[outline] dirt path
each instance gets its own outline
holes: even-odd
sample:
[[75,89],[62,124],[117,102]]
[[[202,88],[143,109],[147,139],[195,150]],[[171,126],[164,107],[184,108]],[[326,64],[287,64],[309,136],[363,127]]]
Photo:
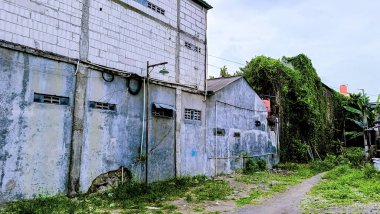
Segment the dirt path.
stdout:
[[285,192],[277,195],[271,198],[264,200],[260,205],[252,206],[248,206],[241,209],[231,213],[244,214],[250,214],[255,213],[259,214],[264,213],[262,214],[283,213],[281,214],[287,213],[292,214],[297,213],[301,213],[300,204],[301,200],[305,197],[306,193],[316,184],[321,180],[323,173],[322,173],[308,179],[301,183],[292,187]]

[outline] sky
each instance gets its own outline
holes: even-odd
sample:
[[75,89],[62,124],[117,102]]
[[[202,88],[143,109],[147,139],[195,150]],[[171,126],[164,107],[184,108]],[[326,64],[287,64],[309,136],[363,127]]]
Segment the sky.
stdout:
[[362,88],[369,97],[375,102],[380,89],[380,0],[243,0],[207,0],[214,8],[208,11],[208,71],[210,76],[219,76],[219,68],[226,65],[229,72],[233,73],[254,57],[263,55],[278,59],[284,56],[295,56],[301,53],[306,54],[312,61],[314,67],[325,84],[338,91],[340,85],[347,84],[350,93],[359,93]]

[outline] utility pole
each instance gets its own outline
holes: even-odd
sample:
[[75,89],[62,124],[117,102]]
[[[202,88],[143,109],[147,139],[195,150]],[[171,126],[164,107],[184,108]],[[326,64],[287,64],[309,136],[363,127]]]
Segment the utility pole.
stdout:
[[147,68],[146,66],[147,73],[146,80],[147,78],[146,85],[146,92],[145,107],[146,115],[145,136],[145,144],[146,148],[145,164],[145,183],[148,184],[148,160],[149,146],[148,148],[149,142],[149,105],[150,100],[149,95],[149,91],[150,73],[149,69],[158,66],[168,64],[168,62],[165,62],[151,65],[150,66],[149,61],[147,61]]
[[[368,125],[367,116],[366,108],[369,106],[363,106],[362,112],[363,114],[363,132],[364,144],[365,158],[368,159],[369,157],[369,149],[367,139],[366,133],[366,129],[368,129]],[[365,93],[364,89],[357,89],[362,91],[362,96],[364,97],[365,95]]]

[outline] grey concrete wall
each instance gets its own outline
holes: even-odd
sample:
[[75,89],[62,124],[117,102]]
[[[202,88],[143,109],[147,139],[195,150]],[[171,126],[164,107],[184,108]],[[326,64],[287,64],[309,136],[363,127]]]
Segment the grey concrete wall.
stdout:
[[[243,165],[243,156],[268,158],[267,154],[275,151],[272,145],[271,139],[269,135],[267,124],[267,116],[266,107],[258,96],[243,78],[232,83],[216,93],[207,100],[207,154],[209,162],[207,174],[212,175],[224,173],[230,173],[242,167]],[[219,128],[225,131],[225,136],[218,136],[214,135],[214,128]],[[255,121],[260,121],[261,125],[256,127]],[[235,137],[234,133],[239,133],[241,137]]]
[[[182,96],[182,107],[181,112],[176,112],[181,115],[181,128],[180,139],[181,137],[180,152],[181,156],[180,161],[180,175],[193,175],[206,174],[207,166],[206,143],[206,102],[203,102],[204,96],[187,93],[183,91]],[[201,121],[185,120],[184,115],[185,109],[193,109],[201,111]]]
[[[67,185],[71,130],[72,126],[72,114],[75,66],[18,52],[0,48],[0,202],[21,198],[27,198],[42,194],[50,194],[65,193]],[[70,105],[66,106],[33,102],[34,92],[69,97]]]
[[[143,90],[137,95],[132,95],[127,92],[126,80],[116,76],[113,82],[107,82],[102,79],[101,72],[90,70],[88,77],[85,103],[84,139],[81,160],[80,188],[82,192],[86,192],[95,178],[101,174],[120,168],[122,166],[131,170],[134,162],[138,156],[141,140],[143,104]],[[93,101],[105,103],[116,104],[116,111],[89,108],[89,101]]]
[[175,173],[175,140],[175,115],[173,115],[173,118],[164,118],[152,116],[152,103],[160,103],[172,106],[175,108],[176,104],[175,96],[175,89],[159,86],[151,85],[150,98],[151,103],[149,106],[150,110],[149,123],[150,132],[149,147],[148,180],[150,182],[167,179],[174,177]]

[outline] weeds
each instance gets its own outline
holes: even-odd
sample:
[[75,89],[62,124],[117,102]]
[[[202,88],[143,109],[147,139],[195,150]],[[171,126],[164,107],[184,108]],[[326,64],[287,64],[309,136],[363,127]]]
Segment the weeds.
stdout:
[[222,181],[211,180],[204,176],[196,176],[194,177],[184,177],[161,182],[157,182],[147,185],[138,182],[124,183],[117,186],[108,191],[89,195],[82,195],[75,199],[71,199],[65,196],[47,197],[41,197],[31,200],[24,200],[8,204],[3,211],[9,213],[94,213],[99,212],[103,213],[110,210],[121,209],[127,213],[142,213],[147,212],[147,207],[150,206],[156,209],[155,213],[163,213],[162,209],[166,213],[170,213],[177,209],[175,206],[168,204],[169,201],[189,195],[194,195],[194,200],[198,202],[208,200],[224,200],[232,191],[226,182]]
[[374,169],[373,165],[368,164],[360,168],[359,169],[357,164],[350,165],[346,164],[337,167],[326,173],[324,177],[325,181],[318,184],[311,190],[310,197],[320,199],[318,200],[311,200],[302,206],[306,213],[307,211],[319,209],[325,209],[329,207],[343,206],[352,205],[358,203],[374,203],[380,201],[380,173]]

